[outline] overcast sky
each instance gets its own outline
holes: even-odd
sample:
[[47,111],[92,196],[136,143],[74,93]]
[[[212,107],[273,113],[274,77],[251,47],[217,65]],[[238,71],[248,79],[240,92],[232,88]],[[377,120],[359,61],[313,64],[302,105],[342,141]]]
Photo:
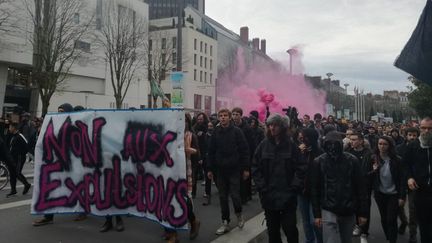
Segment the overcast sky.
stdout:
[[267,52],[271,57],[284,63],[288,63],[289,57],[285,50],[298,45],[303,47],[305,73],[314,76],[324,76],[329,72],[334,74],[333,78],[350,85],[348,89],[352,90],[356,85],[362,88],[367,92],[380,93],[384,90],[393,89],[406,90],[408,74],[394,67],[393,62],[408,40],[415,27],[427,0],[266,0],[206,0],[206,14],[238,34],[241,26],[249,26],[250,39],[257,37],[267,39]]

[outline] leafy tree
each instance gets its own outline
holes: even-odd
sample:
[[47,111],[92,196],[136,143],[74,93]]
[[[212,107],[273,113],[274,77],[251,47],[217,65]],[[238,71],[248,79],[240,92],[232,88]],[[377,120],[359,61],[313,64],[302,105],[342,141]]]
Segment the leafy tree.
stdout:
[[409,102],[409,106],[411,106],[417,113],[420,117],[431,116],[432,116],[432,86],[429,85],[419,80],[418,80],[411,76],[407,79],[417,87],[408,95]]

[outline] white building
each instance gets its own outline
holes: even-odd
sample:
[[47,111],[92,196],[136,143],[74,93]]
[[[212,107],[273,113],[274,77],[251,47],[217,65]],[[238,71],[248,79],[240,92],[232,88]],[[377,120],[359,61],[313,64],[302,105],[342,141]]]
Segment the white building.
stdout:
[[[182,61],[183,83],[183,107],[187,109],[200,110],[204,111],[209,114],[215,112],[216,91],[218,56],[218,47],[216,31],[205,25],[205,22],[199,19],[188,18],[186,13],[185,25],[182,29]],[[153,50],[160,49],[162,45],[171,45],[176,43],[177,37],[177,27],[176,29],[177,18],[167,18],[163,19],[150,20],[151,31],[150,38]],[[169,74],[161,83],[161,87],[167,97],[171,97],[173,89]],[[170,70],[174,72],[177,68],[175,60]],[[169,51],[175,51],[175,48],[165,48]],[[151,98],[148,104],[151,107]]]
[[[239,48],[241,48],[244,56],[244,60],[248,69],[253,65],[267,65],[272,66],[277,65],[266,53],[266,39],[261,40],[258,38],[253,38],[251,42],[249,39],[249,27],[242,27],[240,30],[240,35],[228,29],[215,20],[205,15],[198,10],[188,6],[185,10],[185,14],[186,18],[191,18],[199,27],[199,28],[216,37],[218,49],[217,56],[218,61],[217,68],[217,74],[219,79],[227,73],[231,73],[237,64],[236,55]],[[227,107],[231,107],[232,103],[231,99],[223,96],[223,93],[220,92],[220,87],[227,87],[227,84],[222,83],[220,79],[217,84],[217,101],[216,108]]]
[[[0,33],[0,112],[6,111],[18,105],[34,114],[41,115],[41,101],[37,102],[38,98],[37,92],[31,84],[31,76],[33,48],[30,40],[32,36],[33,23],[25,8],[23,3],[17,5],[14,14],[23,18],[18,23],[23,32],[17,31],[9,33]],[[50,102],[49,112],[56,112],[58,106],[64,103],[70,103],[74,106],[79,105],[91,108],[115,108],[115,103],[112,85],[110,79],[109,68],[104,58],[103,50],[91,40],[79,40],[79,45],[84,51],[84,55],[75,62],[66,81],[53,96]],[[132,83],[124,100],[123,108],[134,107],[138,108],[143,107],[147,104],[147,75],[144,68]],[[91,26],[93,32],[97,33],[102,18],[104,6],[108,1],[96,0],[85,0],[86,6],[85,10],[95,15],[95,24]],[[148,23],[148,5],[140,0],[115,0],[116,4],[133,9],[138,16]],[[81,20],[86,18],[86,13],[75,13],[74,20],[75,24],[79,25]],[[37,104],[33,109],[31,105]]]

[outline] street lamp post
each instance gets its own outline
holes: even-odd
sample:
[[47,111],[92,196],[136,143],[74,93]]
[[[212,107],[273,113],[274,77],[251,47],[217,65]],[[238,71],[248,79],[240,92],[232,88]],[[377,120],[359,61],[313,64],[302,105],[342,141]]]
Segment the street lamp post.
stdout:
[[288,49],[287,52],[290,56],[290,76],[294,75],[293,74],[293,57],[297,51],[295,50],[297,49],[290,48],[292,49]]

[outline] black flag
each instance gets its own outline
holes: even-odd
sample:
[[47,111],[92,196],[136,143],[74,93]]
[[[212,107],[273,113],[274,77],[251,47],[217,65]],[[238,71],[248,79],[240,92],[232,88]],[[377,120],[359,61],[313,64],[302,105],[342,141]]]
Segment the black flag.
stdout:
[[426,6],[412,35],[400,55],[396,60],[394,65],[399,68],[412,75],[416,78],[432,86],[432,0],[427,0]]

